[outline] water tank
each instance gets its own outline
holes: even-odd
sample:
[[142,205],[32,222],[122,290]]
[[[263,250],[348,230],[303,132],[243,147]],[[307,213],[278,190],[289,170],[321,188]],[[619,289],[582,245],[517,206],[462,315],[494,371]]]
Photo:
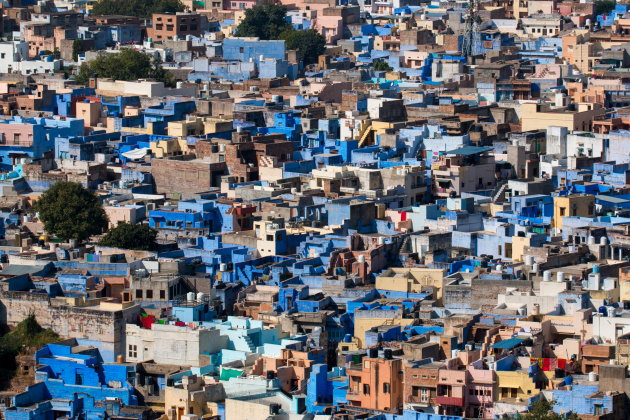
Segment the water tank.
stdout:
[[502,272],[503,268],[504,267],[500,264],[497,264],[495,268],[497,272]]
[[558,271],[557,274],[557,282],[564,282],[565,280],[565,273],[561,271]]
[[592,268],[592,273],[594,273],[595,274],[600,272],[600,268],[598,264],[594,264]]
[[588,375],[588,378],[590,382],[596,382],[598,380],[598,376],[594,371],[590,371]]
[[610,317],[614,317],[615,315],[615,308],[611,306],[607,306],[606,308],[607,312],[607,316]]
[[471,344],[466,344],[465,346],[465,350],[468,351],[472,351],[474,348],[475,347]]
[[176,84],[176,88],[179,89],[183,88],[183,82],[179,81]]
[[551,272],[549,270],[545,270],[543,274],[543,281],[547,281],[545,282],[551,281]]
[[378,358],[378,349],[376,348],[370,348],[368,351],[368,357],[373,358]]
[[345,334],[343,341],[343,342],[347,343],[351,343],[352,341],[352,335],[350,334]]
[[186,296],[187,296],[187,301],[189,302],[193,302],[195,299],[195,293],[193,292],[188,292]]
[[519,307],[517,310],[517,314],[521,316],[525,316],[527,311],[526,308],[527,307]]
[[591,245],[595,245],[596,243],[596,238],[593,236],[589,236],[588,240],[588,244]]
[[587,28],[591,28],[592,23],[591,20],[592,19],[586,19],[585,27]]
[[241,126],[237,126],[237,133],[239,133],[243,132],[243,127]]
[[532,309],[532,315],[540,315],[540,305],[538,303],[534,303]]
[[280,95],[274,95],[272,96],[272,100],[274,103],[278,103],[283,101],[283,97]]
[[223,272],[227,271],[227,264],[223,263],[221,263],[220,266],[220,271]]
[[603,235],[600,239],[600,245],[608,245],[608,238],[604,236]]
[[534,263],[532,266],[532,270],[534,273],[538,273],[540,269],[540,267],[538,263]]
[[205,295],[203,292],[198,292],[196,296],[197,296],[197,301],[202,302],[204,301]]
[[363,255],[359,255],[357,259],[358,262],[361,263],[365,263],[365,256]]
[[386,360],[390,360],[393,359],[393,353],[392,349],[385,349],[384,352],[384,357]]
[[526,255],[525,258],[525,264],[528,266],[532,266],[534,263],[534,256],[530,255]]

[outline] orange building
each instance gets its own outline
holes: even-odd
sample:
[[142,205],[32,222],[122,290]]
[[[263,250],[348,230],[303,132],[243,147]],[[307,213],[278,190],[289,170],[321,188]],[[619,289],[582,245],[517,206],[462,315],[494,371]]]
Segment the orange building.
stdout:
[[361,364],[348,368],[346,372],[349,379],[349,386],[347,394],[347,400],[351,406],[388,412],[396,412],[403,408],[403,378],[402,359],[393,358],[390,350],[385,350],[385,358],[379,358],[375,351],[371,351],[370,357],[363,358]]
[[282,349],[280,357],[276,358],[264,356],[256,360],[253,369],[253,375],[266,376],[271,372],[279,379],[281,388],[286,393],[298,392],[305,393],[307,381],[313,365],[324,361],[323,353],[323,349],[313,349],[309,351],[300,351],[289,349]]
[[173,40],[176,37],[182,39],[189,35],[200,36],[202,32],[202,16],[198,14],[186,13],[167,13],[163,14],[152,14],[152,27],[147,29],[147,36],[155,41]]

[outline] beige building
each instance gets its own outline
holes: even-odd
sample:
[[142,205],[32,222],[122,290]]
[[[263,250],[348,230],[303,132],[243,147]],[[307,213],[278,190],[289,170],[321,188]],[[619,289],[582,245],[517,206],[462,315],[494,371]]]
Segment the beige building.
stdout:
[[570,130],[591,131],[593,120],[598,116],[604,114],[605,110],[599,104],[584,103],[576,104],[575,109],[570,109],[562,107],[552,109],[549,103],[523,103],[521,106],[521,123],[523,132],[535,130],[545,130],[551,126],[565,127]]
[[182,420],[183,416],[190,414],[200,417],[219,415],[217,402],[222,402],[225,398],[225,392],[222,384],[218,382],[214,382],[206,383],[203,377],[199,377],[196,375],[191,375],[182,377],[181,383],[166,387],[164,395],[165,406],[165,410],[169,420]]
[[446,273],[445,269],[435,269],[419,267],[420,268],[398,268],[394,267],[388,269],[376,278],[376,288],[380,290],[386,290],[413,293],[420,293],[428,289],[432,289],[436,300],[441,300],[443,295],[444,278]]
[[[232,397],[225,400],[225,418],[232,420],[266,420],[270,418],[289,418],[288,414],[291,413],[291,399],[280,392],[272,392],[267,393]],[[296,419],[304,418],[299,415],[295,415]],[[277,415],[283,413],[287,414],[281,417]]]
[[160,324],[153,324],[150,329],[141,328],[140,326],[128,324],[126,328],[125,356],[127,362],[139,362],[147,360],[152,360],[160,364],[202,366],[203,353],[215,353],[227,348],[228,338],[220,335],[220,330]]
[[129,206],[104,206],[105,213],[107,214],[109,221],[109,227],[110,229],[121,223],[127,223],[134,224],[140,221],[146,217],[146,208],[142,206],[127,205]]

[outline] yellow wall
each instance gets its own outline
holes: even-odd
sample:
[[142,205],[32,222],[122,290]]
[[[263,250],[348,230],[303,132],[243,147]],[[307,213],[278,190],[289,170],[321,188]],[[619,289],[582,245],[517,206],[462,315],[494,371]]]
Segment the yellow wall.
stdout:
[[536,389],[535,384],[526,371],[496,371],[498,382],[498,389],[499,387],[498,398],[502,399],[502,388],[517,388],[517,397],[524,398],[528,398],[538,394],[540,390]]
[[354,337],[361,348],[364,346],[365,338],[365,332],[374,327],[385,325],[384,324],[404,327],[413,323],[414,319],[398,318],[355,318],[354,329]]
[[572,196],[560,197],[554,197],[554,215],[552,223],[552,227],[559,229],[562,229],[562,222],[563,218],[568,216],[589,217],[593,216],[595,197],[593,196],[571,195]]
[[[411,293],[420,293],[423,287],[432,287],[436,289],[436,293],[435,300],[442,299],[444,282],[445,270],[441,269],[419,268],[392,268],[391,270],[376,278],[376,288],[384,290],[397,291]],[[395,276],[395,274],[408,274],[410,275],[399,276]],[[385,275],[393,272],[389,277]]]
[[600,115],[604,113],[603,109],[586,110],[581,112],[564,112],[560,111],[556,112],[546,111],[539,112],[537,109],[539,104],[533,103],[525,103],[521,105],[521,115],[522,131],[528,131],[532,130],[545,129],[550,126],[556,126],[565,127],[570,130],[590,130],[591,124],[594,116]]
[[531,242],[531,238],[514,236],[512,238],[512,257],[513,261],[522,261],[522,257],[524,252],[525,247],[530,246]]

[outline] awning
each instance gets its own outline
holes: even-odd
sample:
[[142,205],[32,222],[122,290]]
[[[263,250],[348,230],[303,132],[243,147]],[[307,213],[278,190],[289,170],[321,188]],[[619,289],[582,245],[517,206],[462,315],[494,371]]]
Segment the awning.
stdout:
[[127,152],[122,153],[122,156],[128,159],[132,160],[136,160],[144,158],[149,153],[151,149],[149,148],[141,148],[137,149],[134,149]]

